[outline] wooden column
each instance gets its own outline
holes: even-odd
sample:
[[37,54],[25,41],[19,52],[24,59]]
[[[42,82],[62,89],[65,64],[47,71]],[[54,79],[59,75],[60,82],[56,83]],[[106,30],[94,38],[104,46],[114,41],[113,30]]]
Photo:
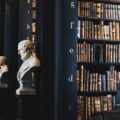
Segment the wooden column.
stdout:
[[76,47],[77,35],[76,37],[77,29],[76,31],[77,25],[77,18],[76,11],[77,7],[76,0],[72,0],[66,1],[62,0],[60,1],[58,0],[58,2],[56,2],[56,27],[57,31],[56,34],[57,34],[56,38],[59,42],[57,44],[56,48],[58,52],[58,53],[55,54],[58,56],[57,62],[58,61],[57,65],[58,73],[55,72],[57,77],[56,83],[57,87],[56,86],[57,91],[56,96],[56,108],[57,112],[55,118],[58,120],[74,120],[76,119],[77,107],[77,99],[76,80],[76,66],[77,68],[76,59]]

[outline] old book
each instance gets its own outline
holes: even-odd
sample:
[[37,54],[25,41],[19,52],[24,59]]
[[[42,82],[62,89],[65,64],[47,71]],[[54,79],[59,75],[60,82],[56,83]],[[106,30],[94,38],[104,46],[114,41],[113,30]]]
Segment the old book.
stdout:
[[108,111],[112,110],[112,95],[108,94],[110,95],[107,95],[107,108],[108,106],[107,110],[110,110]]
[[120,32],[119,28],[120,24],[119,26],[119,22],[115,22],[115,39],[118,40],[120,39],[119,34],[119,30]]
[[32,10],[32,19],[36,19],[36,10]]
[[100,19],[101,15],[101,3],[96,3],[96,17],[99,17]]
[[77,8],[78,16],[80,16],[80,9],[81,11],[80,7],[81,1],[78,1],[78,5],[77,3],[78,7],[77,6],[78,10]]
[[36,6],[36,0],[32,0],[32,7],[35,8]]
[[98,97],[95,97],[95,112],[100,112],[101,110],[101,100],[100,96],[96,96]]
[[116,36],[115,38],[115,24],[116,24],[114,20],[112,23],[112,40],[115,40]]
[[107,107],[108,109],[107,104],[108,106],[107,101],[107,96],[101,96],[101,101],[102,111],[107,111],[108,110]]

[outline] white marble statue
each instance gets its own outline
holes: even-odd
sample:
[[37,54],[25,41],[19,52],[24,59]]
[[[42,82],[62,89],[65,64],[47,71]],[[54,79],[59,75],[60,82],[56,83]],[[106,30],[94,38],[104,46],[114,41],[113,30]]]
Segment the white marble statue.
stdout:
[[20,85],[20,87],[16,90],[16,94],[19,95],[23,95],[36,94],[36,75],[40,68],[40,61],[37,57],[35,53],[35,47],[34,43],[30,40],[24,40],[20,42],[19,41],[18,48],[18,53],[21,57],[21,59],[23,62],[19,69],[18,73],[17,74],[17,78]]
[[8,86],[8,67],[6,63],[6,57],[4,56],[0,56],[0,88],[7,88]]

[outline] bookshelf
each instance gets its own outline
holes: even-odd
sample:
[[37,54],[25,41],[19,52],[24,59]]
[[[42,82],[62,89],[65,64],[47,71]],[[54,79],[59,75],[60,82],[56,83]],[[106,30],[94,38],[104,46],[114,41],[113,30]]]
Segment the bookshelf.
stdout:
[[[120,63],[120,29],[120,19],[119,21],[120,15],[120,1],[118,0],[78,0],[77,12],[78,16],[77,38],[77,70],[76,74],[78,99],[77,97],[78,105],[78,113],[77,120],[102,120],[102,113],[116,109],[116,105],[118,101],[119,95],[118,96],[119,88],[119,81],[120,71],[119,67]],[[95,114],[98,113],[99,111],[99,114]]]
[[36,33],[35,35],[36,31],[36,0],[32,0],[32,41],[35,42],[36,37]]
[[37,10],[36,6],[37,0],[23,0],[25,1],[20,1],[19,4],[20,8],[19,6],[20,13],[19,26],[20,24],[19,29],[20,27],[20,33],[19,37],[21,38],[19,38],[20,40],[27,39],[31,39],[34,43],[36,39],[36,8]]
[[58,97],[56,96],[58,105],[56,108],[58,111],[56,120],[75,120],[76,118],[77,108],[77,99],[76,80],[76,69],[77,65],[76,60],[76,43],[77,38],[76,33],[77,33],[76,29],[77,25],[77,18],[76,14],[77,8],[77,1],[75,0],[63,1],[65,0],[56,0],[58,1],[57,8],[58,13],[56,15],[58,23],[57,24],[59,31],[58,30],[59,36],[55,36],[59,38],[57,43],[58,47],[58,48],[55,49],[59,51],[58,54],[56,52],[56,56],[58,56],[58,67],[59,73],[57,77],[58,77],[57,88],[58,92],[57,93]]

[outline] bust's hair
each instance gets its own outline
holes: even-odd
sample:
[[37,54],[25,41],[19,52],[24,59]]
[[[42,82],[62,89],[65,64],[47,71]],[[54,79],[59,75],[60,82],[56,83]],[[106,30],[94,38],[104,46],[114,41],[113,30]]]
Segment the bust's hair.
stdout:
[[3,64],[6,63],[6,57],[4,56],[0,56],[0,60],[2,60]]
[[28,51],[32,53],[33,52],[35,52],[35,47],[34,43],[30,40],[24,40],[20,42],[19,41],[18,48],[19,49],[23,49],[24,51]]

